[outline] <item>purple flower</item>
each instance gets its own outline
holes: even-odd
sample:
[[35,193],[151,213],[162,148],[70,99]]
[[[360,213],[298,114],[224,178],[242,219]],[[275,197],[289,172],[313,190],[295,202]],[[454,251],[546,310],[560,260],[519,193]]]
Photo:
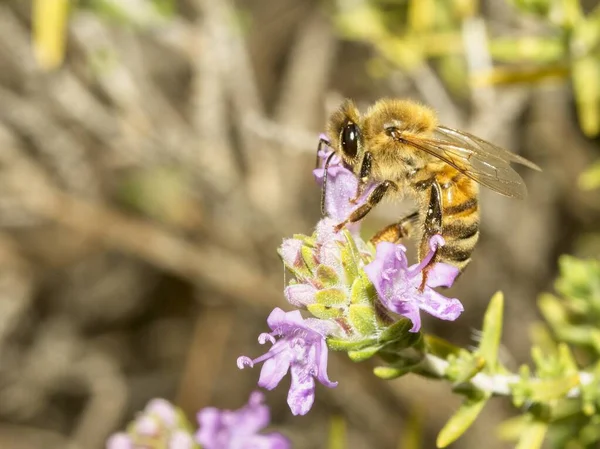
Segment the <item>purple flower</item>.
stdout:
[[170,403],[163,399],[155,399],[150,401],[142,413],[140,413],[129,427],[127,433],[122,432],[115,434],[108,439],[106,445],[107,449],[185,449],[194,449],[195,445],[191,434],[184,428],[179,428],[177,409]]
[[330,388],[336,387],[337,383],[329,380],[326,372],[328,355],[325,337],[329,330],[328,326],[335,324],[313,319],[304,320],[299,311],[285,312],[279,308],[275,308],[268,317],[267,322],[272,332],[259,335],[259,343],[263,344],[268,341],[274,344],[267,353],[253,360],[245,356],[239,357],[237,361],[238,366],[241,370],[246,366],[252,367],[257,363],[264,362],[259,378],[258,385],[269,390],[275,388],[289,370],[291,374],[291,384],[288,396],[288,405],[294,415],[305,415],[310,409],[314,401],[315,389],[315,378],[324,385]]
[[420,309],[438,318],[445,320],[455,320],[462,312],[464,308],[458,299],[446,297],[432,289],[442,286],[450,288],[459,272],[458,268],[438,262],[426,270],[426,283],[422,285],[424,268],[430,263],[439,247],[444,245],[444,240],[439,234],[429,239],[430,251],[419,264],[408,266],[405,246],[386,242],[382,242],[377,245],[375,260],[364,267],[365,272],[375,287],[381,302],[391,311],[404,316],[412,321],[413,325],[411,332],[418,332],[421,326]]
[[[327,171],[327,181],[325,201],[325,209],[327,216],[335,220],[336,224],[341,222],[348,218],[352,211],[365,202],[368,195],[374,187],[374,184],[368,186],[360,197],[354,202],[350,201],[356,197],[358,185],[358,179],[354,173],[345,167],[339,156],[334,155],[330,161]],[[325,172],[324,165],[326,160],[332,153],[332,151],[322,150],[318,155],[324,166],[313,170],[313,174],[318,184],[322,187]],[[346,227],[350,232],[355,233],[359,231],[359,223],[350,223]]]
[[268,425],[270,420],[270,412],[268,406],[264,404],[264,396],[261,392],[255,391],[250,396],[248,404],[238,410],[222,410],[212,407],[203,408],[198,414],[200,428],[196,435],[196,439],[204,449],[290,449],[290,441],[279,433],[266,434],[262,435],[258,433]]

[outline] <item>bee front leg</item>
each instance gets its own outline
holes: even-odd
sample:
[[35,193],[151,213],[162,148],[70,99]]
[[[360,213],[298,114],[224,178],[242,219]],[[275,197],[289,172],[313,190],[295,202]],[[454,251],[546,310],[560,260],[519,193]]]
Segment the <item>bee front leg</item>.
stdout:
[[349,201],[355,205],[364,192],[371,174],[372,164],[372,152],[365,152],[361,165],[361,168],[359,174],[359,180],[358,182],[356,196]]
[[383,228],[370,239],[370,242],[375,246],[380,242],[389,242],[394,243],[398,242],[403,238],[410,237],[414,231],[419,219],[419,215],[418,211],[403,218],[399,221]]
[[335,232],[339,232],[346,224],[356,222],[365,217],[370,211],[370,210],[380,202],[390,188],[397,189],[396,184],[391,181],[385,181],[376,186],[374,190],[369,195],[365,203],[353,211],[347,219],[335,226]]

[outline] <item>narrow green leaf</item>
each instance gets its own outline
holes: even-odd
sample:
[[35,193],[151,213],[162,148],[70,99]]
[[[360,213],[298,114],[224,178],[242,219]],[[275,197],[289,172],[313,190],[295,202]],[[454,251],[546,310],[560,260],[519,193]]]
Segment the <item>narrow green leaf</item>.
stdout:
[[346,422],[343,416],[333,415],[330,421],[330,426],[328,442],[327,449],[343,449],[347,447],[347,439]]
[[522,415],[511,418],[504,421],[497,427],[496,432],[497,437],[502,441],[517,441],[522,433],[523,433],[529,421],[529,417],[526,415]]
[[355,362],[361,362],[366,360],[372,357],[379,351],[380,347],[378,346],[373,346],[365,348],[358,350],[353,350],[348,352],[348,355],[351,360]]
[[491,373],[495,373],[498,362],[498,352],[501,338],[503,319],[503,314],[504,298],[502,292],[497,292],[491,299],[484,316],[482,334],[481,339],[477,353],[484,359],[488,369]]
[[461,348],[452,344],[445,340],[433,335],[426,334],[424,337],[425,342],[428,352],[432,353],[432,354],[445,359],[451,354],[458,355]]
[[410,412],[408,421],[405,426],[398,447],[402,449],[421,449],[423,445],[425,413],[424,407],[420,402],[416,402],[410,405]]
[[600,187],[600,161],[596,161],[581,174],[578,179],[578,184],[580,189],[588,191],[596,189]]
[[35,0],[33,3],[33,15],[32,19],[33,37],[35,55],[40,66],[45,70],[51,70],[56,68],[61,65],[64,58],[67,35],[67,20],[70,7],[69,0]]
[[490,52],[493,58],[498,61],[514,63],[517,62],[534,62],[538,64],[556,63],[565,57],[565,48],[563,40],[560,38],[530,36],[521,38],[506,37],[496,38],[490,44]]
[[578,114],[581,128],[585,135],[589,137],[596,137],[600,132],[600,62],[595,55],[590,55],[575,60],[572,65],[572,73],[573,85]]
[[351,325],[359,334],[367,336],[369,335],[373,335],[377,328],[377,319],[375,311],[372,306],[368,305],[354,304],[349,306],[349,310],[347,318],[348,321]]
[[515,449],[541,449],[546,433],[548,429],[548,424],[544,422],[540,421],[534,420],[527,425],[524,430]]
[[545,293],[540,295],[538,299],[538,307],[544,318],[553,329],[553,331],[567,321],[567,317],[566,312],[560,300],[553,295]]
[[408,27],[410,32],[421,33],[426,31],[433,27],[436,14],[436,6],[434,0],[410,0],[408,7]]
[[421,361],[409,361],[403,360],[393,365],[387,366],[378,366],[374,368],[374,374],[378,377],[385,380],[389,380],[397,378],[402,376],[412,371],[420,365]]
[[468,399],[462,404],[454,415],[447,422],[438,435],[436,442],[437,448],[444,448],[458,439],[473,423],[482,410],[490,396],[486,396],[482,398]]

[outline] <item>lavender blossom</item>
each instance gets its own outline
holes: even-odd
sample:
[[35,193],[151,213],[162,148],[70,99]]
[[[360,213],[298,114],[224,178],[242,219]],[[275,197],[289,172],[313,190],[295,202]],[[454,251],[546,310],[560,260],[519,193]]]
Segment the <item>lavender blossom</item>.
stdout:
[[264,404],[264,396],[261,392],[255,391],[250,396],[248,404],[238,410],[222,410],[212,407],[203,408],[198,414],[200,428],[196,435],[196,439],[204,449],[287,449],[291,448],[289,440],[279,433],[259,434],[270,422],[270,412],[268,406]]
[[247,366],[253,367],[257,363],[264,362],[257,385],[270,390],[276,387],[289,370],[292,378],[288,398],[288,405],[294,415],[303,415],[307,413],[314,403],[315,389],[315,378],[324,385],[330,388],[336,387],[337,383],[329,380],[326,372],[328,355],[325,337],[328,323],[312,319],[304,320],[299,311],[285,312],[281,309],[275,308],[268,317],[267,322],[272,331],[271,333],[264,333],[259,336],[259,343],[263,344],[268,341],[274,344],[267,353],[253,360],[245,356],[239,357],[237,363],[240,370]]
[[150,401],[142,413],[130,425],[127,431],[118,433],[109,438],[106,445],[106,449],[192,449],[196,447],[191,434],[187,430],[180,422],[180,414],[172,404],[163,399],[155,399]]
[[406,255],[406,248],[402,245],[386,242],[382,242],[377,245],[375,259],[369,264],[364,269],[368,277],[374,285],[380,299],[386,308],[411,320],[413,324],[410,332],[418,332],[421,326],[420,309],[438,318],[445,320],[454,320],[465,310],[459,300],[454,298],[448,298],[433,290],[437,287],[451,287],[459,271],[456,267],[437,262],[428,269],[425,283],[423,284],[424,269],[429,265],[439,247],[444,245],[444,240],[439,234],[429,239],[430,251],[420,263],[409,266]]
[[[368,186],[363,193],[356,201],[352,201],[356,195],[358,187],[358,180],[355,174],[345,166],[339,156],[334,155],[330,161],[327,171],[327,181],[325,201],[325,211],[328,217],[336,221],[336,224],[343,221],[348,218],[352,211],[365,202],[368,195],[374,187],[374,184]],[[318,184],[322,187],[325,172],[324,163],[329,156],[331,155],[332,151],[322,150],[318,155],[324,166],[313,170],[313,174]],[[359,231],[360,223],[351,223],[345,226],[351,233],[355,234]]]

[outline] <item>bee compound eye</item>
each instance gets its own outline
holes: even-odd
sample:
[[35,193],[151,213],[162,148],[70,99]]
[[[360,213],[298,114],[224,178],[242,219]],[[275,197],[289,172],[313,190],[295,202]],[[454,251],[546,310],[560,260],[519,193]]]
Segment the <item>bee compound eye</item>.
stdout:
[[348,122],[344,127],[342,131],[341,142],[342,149],[347,156],[354,157],[357,155],[358,149],[358,139],[359,135],[358,126],[352,122]]

